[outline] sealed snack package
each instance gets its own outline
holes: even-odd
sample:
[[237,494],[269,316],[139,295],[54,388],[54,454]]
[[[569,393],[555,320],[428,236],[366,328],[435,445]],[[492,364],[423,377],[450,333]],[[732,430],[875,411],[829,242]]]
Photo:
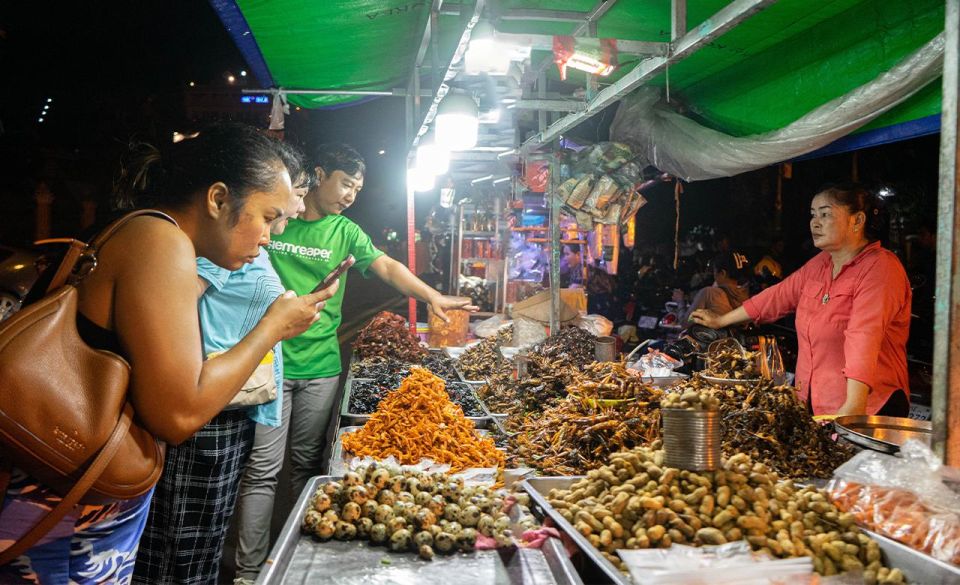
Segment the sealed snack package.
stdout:
[[838,508],[853,515],[859,524],[945,562],[960,565],[960,497],[944,481],[956,477],[958,470],[944,466],[926,445],[916,440],[909,440],[901,447],[901,458],[872,451],[863,451],[838,468],[827,487],[830,497]]

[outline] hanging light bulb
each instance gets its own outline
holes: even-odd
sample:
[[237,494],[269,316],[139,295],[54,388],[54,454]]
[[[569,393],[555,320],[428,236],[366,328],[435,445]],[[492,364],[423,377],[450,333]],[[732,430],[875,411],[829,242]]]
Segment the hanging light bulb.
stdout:
[[450,150],[466,150],[472,148],[476,145],[478,137],[478,109],[477,104],[472,97],[463,92],[451,90],[439,105],[436,120],[435,135],[437,144]]
[[435,183],[435,176],[427,170],[420,167],[408,168],[407,175],[408,186],[417,192],[430,191],[434,189]]
[[434,130],[428,130],[428,132],[422,136],[418,144],[416,154],[416,167],[429,171],[432,175],[440,175],[445,174],[449,170],[450,156],[449,150],[436,143]]
[[468,75],[474,75],[482,73],[487,73],[493,75],[504,75],[508,72],[511,60],[511,55],[508,47],[497,41],[494,28],[488,21],[482,20],[473,28],[468,49],[465,56],[465,70]]

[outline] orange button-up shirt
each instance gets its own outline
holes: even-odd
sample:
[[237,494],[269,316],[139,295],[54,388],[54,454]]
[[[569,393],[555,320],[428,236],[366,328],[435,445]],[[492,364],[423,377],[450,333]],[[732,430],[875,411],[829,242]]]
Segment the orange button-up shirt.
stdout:
[[823,251],[780,283],[747,300],[743,305],[750,318],[761,323],[774,321],[791,312],[795,312],[798,341],[796,380],[800,398],[806,401],[812,389],[811,403],[815,414],[835,414],[845,402],[847,377],[870,386],[866,410],[867,414],[874,414],[883,406],[894,391],[901,388],[909,397],[906,351],[910,320],[911,291],[905,271],[897,257],[875,242],[868,245],[833,278],[833,264],[829,254]]

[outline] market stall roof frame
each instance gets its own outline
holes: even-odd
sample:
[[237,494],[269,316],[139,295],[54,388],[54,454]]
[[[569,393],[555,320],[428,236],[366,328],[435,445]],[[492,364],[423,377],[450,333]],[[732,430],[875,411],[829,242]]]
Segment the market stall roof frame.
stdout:
[[[266,3],[249,0],[211,0],[260,82],[288,89],[320,89],[349,91],[390,91],[416,83],[434,89],[443,81],[449,60],[464,35],[462,10],[475,15],[479,9],[504,33],[539,35],[567,34],[615,38],[630,42],[664,44],[684,32],[717,20],[711,15],[743,3],[709,0],[688,5],[682,0],[657,2],[574,0],[492,0],[484,6],[471,2],[362,1],[313,3],[302,0],[276,0]],[[942,27],[943,3],[927,0],[874,3],[864,0],[781,0],[770,7],[762,22],[744,21],[733,36],[711,42],[685,63],[670,62],[669,91],[707,126],[736,136],[770,130],[824,102],[835,84],[839,95],[847,88],[844,71],[870,69],[874,75],[930,35],[931,21]],[[818,27],[851,14],[845,22],[859,24],[850,32],[857,42],[816,37],[811,45],[847,48],[846,63],[827,63],[822,66],[803,65],[801,57],[790,57],[788,70],[776,72],[776,53],[801,53],[799,42],[783,43],[817,33]],[[939,92],[926,92],[875,121],[866,130],[927,118],[939,111]],[[291,93],[291,103],[306,109],[359,102],[363,96],[344,94],[311,95]],[[535,51],[524,84],[542,70],[554,78],[550,51]],[[623,53],[620,70],[609,79],[614,82],[637,71],[633,56]],[[591,107],[548,132],[546,138],[600,110],[598,101]],[[646,83],[667,87],[666,67]],[[596,99],[609,103],[612,90],[608,86]],[[889,136],[910,137],[910,125]],[[780,27],[764,37],[758,27]],[[754,79],[730,81],[752,70]],[[316,59],[316,55],[349,55],[335,59]],[[588,96],[592,98],[590,84],[608,80],[587,80]]]

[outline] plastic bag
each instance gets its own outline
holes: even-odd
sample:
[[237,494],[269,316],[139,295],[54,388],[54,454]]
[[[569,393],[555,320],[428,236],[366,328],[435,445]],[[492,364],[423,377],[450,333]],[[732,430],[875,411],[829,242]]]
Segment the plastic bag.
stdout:
[[944,484],[944,477],[958,473],[954,469],[944,467],[928,447],[917,440],[907,440],[901,448],[901,458],[872,451],[862,451],[837,469],[826,490],[839,510],[852,514],[859,524],[940,560],[960,566],[960,496]]
[[581,314],[573,321],[572,325],[578,327],[587,331],[598,337],[607,336],[611,335],[613,328],[613,322],[601,315],[594,314],[590,315]]
[[766,556],[752,553],[750,545],[745,541],[739,541],[723,545],[696,547],[674,545],[666,549],[617,550],[619,555],[627,566],[634,581],[646,585],[763,585],[767,584],[790,585],[806,585],[815,582],[812,560],[808,557],[784,559],[772,559]]
[[514,333],[514,345],[521,348],[535,345],[541,342],[547,338],[546,328],[541,324],[536,321],[522,317],[518,317],[513,321]]
[[504,327],[512,326],[512,321],[508,320],[506,316],[502,314],[497,314],[489,318],[479,322],[472,328],[474,333],[477,337],[484,338],[494,337]]
[[647,354],[643,356],[632,365],[632,368],[637,370],[641,377],[669,377],[673,375],[673,371],[678,368],[683,366],[683,362],[655,349],[650,349]]
[[762,377],[771,380],[777,385],[783,385],[786,380],[785,370],[782,357],[775,337],[771,336],[761,336],[758,340],[759,347],[758,349],[759,365]]

